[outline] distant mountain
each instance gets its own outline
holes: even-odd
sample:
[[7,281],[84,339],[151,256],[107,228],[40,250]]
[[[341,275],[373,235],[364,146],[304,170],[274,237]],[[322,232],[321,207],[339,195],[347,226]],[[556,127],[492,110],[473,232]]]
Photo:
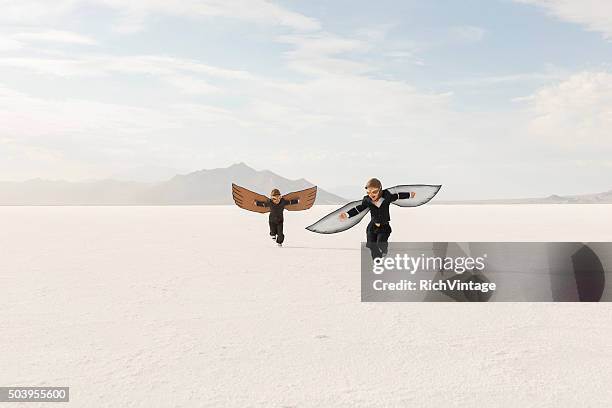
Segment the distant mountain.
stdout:
[[[283,194],[304,189],[315,185],[304,179],[292,180],[282,177],[268,170],[258,171],[241,162],[226,168],[203,170],[183,175],[178,175],[165,182],[159,183],[146,192],[146,201],[157,204],[230,204],[234,202],[231,196],[231,184],[234,183],[267,196],[273,188],[278,188]],[[345,203],[345,199],[319,188],[317,194],[316,204],[338,204]]]
[[0,182],[0,205],[109,205],[132,204],[144,204],[141,200],[141,196],[152,186],[148,184],[135,182],[125,182],[109,180],[82,182],[71,182],[36,179],[22,182]]
[[[280,176],[268,170],[258,171],[241,162],[225,168],[202,170],[183,175],[177,175],[166,181],[154,183],[108,180],[81,182],[54,181],[37,179],[23,182],[0,182],[0,205],[213,205],[232,204],[231,187],[232,182],[267,196],[273,188],[278,188],[283,193],[300,190],[313,186],[311,182],[304,179],[290,180]],[[343,204],[347,200],[319,188],[317,196],[316,204]]]
[[137,167],[133,167],[114,174],[109,179],[115,180],[130,181],[148,183],[154,183],[169,180],[177,174],[186,172],[186,170],[159,166],[141,166]]
[[[108,180],[73,182],[36,179],[22,182],[0,182],[0,205],[214,205],[233,204],[231,193],[231,182],[268,196],[273,187],[280,189],[282,194],[310,187],[314,184],[305,179],[291,180],[278,175],[268,170],[258,171],[241,162],[226,168],[203,170],[181,175],[177,175],[165,181],[150,183],[139,181],[128,181]],[[556,195],[539,198],[515,199],[446,201],[432,200],[431,204],[569,204],[612,203],[612,191],[592,194],[560,196]],[[348,200],[319,188],[317,196],[316,204],[345,204]],[[355,199],[362,188],[336,188],[337,192],[351,192],[351,199]],[[144,180],[148,178],[146,174],[142,174],[140,178]]]
[[433,204],[612,204],[612,191],[607,191],[607,192],[579,195],[571,195],[565,196],[555,195],[551,195],[547,197],[536,198],[516,199],[477,200],[447,201],[432,201]]

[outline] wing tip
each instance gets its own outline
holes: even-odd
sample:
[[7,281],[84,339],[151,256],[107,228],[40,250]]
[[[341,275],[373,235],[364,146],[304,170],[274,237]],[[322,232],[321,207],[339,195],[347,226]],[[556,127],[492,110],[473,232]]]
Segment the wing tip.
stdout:
[[323,234],[331,234],[335,232],[322,231],[315,228],[311,226],[307,226],[309,227],[305,227],[305,229],[314,233]]

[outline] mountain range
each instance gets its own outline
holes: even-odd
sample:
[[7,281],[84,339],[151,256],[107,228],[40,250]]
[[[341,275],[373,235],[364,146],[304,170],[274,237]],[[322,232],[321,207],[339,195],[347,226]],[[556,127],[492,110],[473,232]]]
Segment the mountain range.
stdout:
[[482,200],[441,201],[432,201],[432,204],[612,204],[612,191],[605,192],[579,195],[567,195],[563,196],[554,194],[546,197],[536,198],[529,198]]
[[[315,185],[306,179],[290,180],[268,170],[256,170],[243,163],[237,163],[226,168],[206,169],[185,174],[176,175],[164,181],[153,182],[137,181],[104,180],[73,182],[37,179],[20,182],[0,182],[0,205],[222,205],[233,204],[231,193],[231,184],[235,183],[267,196],[273,188],[278,188],[283,193],[301,190]],[[538,198],[487,200],[469,200],[453,201],[434,199],[430,204],[575,204],[612,203],[612,191],[600,193],[562,196],[556,195]],[[349,201],[336,194],[319,188],[315,204],[344,204]],[[362,192],[362,188],[347,189],[341,191]],[[141,180],[147,179],[146,175],[140,175]]]
[[[129,181],[107,180],[76,182],[58,181],[37,179],[20,182],[0,182],[0,205],[216,205],[233,204],[230,184],[235,183],[267,196],[273,188],[277,188],[283,193],[301,190],[315,185],[306,179],[291,180],[278,175],[268,170],[257,171],[243,163],[238,163],[226,168],[203,170],[181,175],[177,175],[165,181],[152,183]],[[318,190],[316,204],[345,204],[345,199],[320,188]]]

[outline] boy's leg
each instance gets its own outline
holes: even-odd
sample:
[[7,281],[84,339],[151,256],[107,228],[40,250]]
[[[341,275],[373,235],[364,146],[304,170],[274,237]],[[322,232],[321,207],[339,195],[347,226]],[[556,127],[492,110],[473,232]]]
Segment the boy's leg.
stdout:
[[281,222],[276,225],[277,238],[276,241],[278,244],[282,244],[284,240],[283,227],[283,222]]
[[270,236],[274,238],[277,234],[276,229],[277,231],[276,225],[277,224],[269,220]]
[[377,240],[377,245],[381,254],[387,254],[388,250],[388,240],[390,236],[390,232],[381,232],[377,234],[376,242]]
[[366,231],[366,247],[370,248],[371,255],[372,259],[380,258],[381,254],[377,244],[377,233],[375,233],[369,225]]

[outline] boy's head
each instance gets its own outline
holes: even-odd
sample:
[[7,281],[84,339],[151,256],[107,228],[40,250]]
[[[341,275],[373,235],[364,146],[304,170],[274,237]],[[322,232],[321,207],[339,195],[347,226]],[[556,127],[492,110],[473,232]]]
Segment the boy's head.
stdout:
[[367,181],[365,188],[369,197],[373,200],[376,201],[380,196],[382,192],[382,184],[379,179],[374,178],[372,178]]
[[270,197],[272,201],[276,204],[277,204],[280,202],[281,198],[281,194],[279,190],[277,189],[273,189],[271,192]]

